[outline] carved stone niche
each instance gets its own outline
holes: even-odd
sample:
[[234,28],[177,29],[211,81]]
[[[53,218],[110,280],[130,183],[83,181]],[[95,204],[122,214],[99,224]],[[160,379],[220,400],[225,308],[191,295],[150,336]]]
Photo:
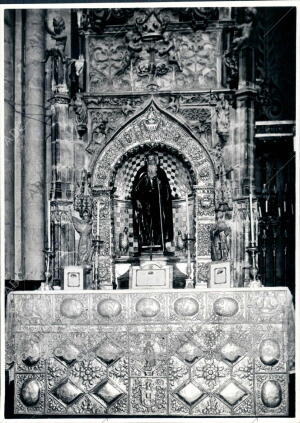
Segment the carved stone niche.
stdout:
[[[117,172],[125,163],[127,167],[137,166],[135,173],[141,167],[141,163],[130,159],[151,150],[160,152],[163,162],[168,155],[173,156],[188,168],[192,179],[190,183],[190,191],[193,185],[203,189],[208,188],[201,197],[204,218],[212,223],[200,222],[195,226],[195,230],[202,234],[198,243],[201,249],[200,255],[204,256],[206,260],[210,258],[210,244],[209,231],[214,219],[210,212],[213,206],[213,197],[211,191],[214,185],[214,170],[212,161],[206,150],[198,139],[192,135],[190,131],[184,127],[182,123],[160,108],[155,102],[151,101],[140,114],[136,115],[121,128],[117,132],[100,151],[92,164],[92,178],[95,191],[111,192],[116,189],[115,193],[122,202],[125,209],[129,207],[126,202],[130,201],[130,193],[125,185],[120,191],[120,187],[128,179],[129,183],[134,175],[125,176],[120,179]],[[110,256],[114,261],[116,253],[118,257],[118,245],[119,235],[125,230],[125,224],[116,232],[116,225],[120,219],[120,213],[116,215],[112,214],[110,246]],[[196,204],[193,199],[193,207],[189,207],[193,212],[191,223],[191,229],[196,222],[195,217]],[[182,196],[182,221],[185,221],[185,192]],[[120,249],[120,255],[124,258],[129,257],[131,253],[124,246],[124,255]],[[116,198],[111,197],[112,207],[115,208]],[[119,198],[120,192],[126,196],[126,191],[129,197]],[[131,242],[130,235],[124,232]],[[189,196],[189,204],[192,200],[192,196]],[[186,227],[184,222],[184,232],[186,232]],[[195,238],[199,238],[194,231]]]

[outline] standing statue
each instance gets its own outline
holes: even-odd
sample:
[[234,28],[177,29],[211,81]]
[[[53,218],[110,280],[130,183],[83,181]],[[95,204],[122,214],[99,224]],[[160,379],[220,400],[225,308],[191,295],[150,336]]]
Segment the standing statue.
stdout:
[[65,23],[63,17],[54,17],[53,20],[53,31],[49,25],[47,19],[45,21],[45,26],[47,31],[51,36],[52,39],[55,40],[55,47],[46,50],[44,62],[46,63],[50,57],[52,57],[53,63],[53,78],[57,84],[63,84],[65,79],[64,70],[65,72],[64,65],[66,62],[65,50],[67,39],[67,35],[65,31]]
[[77,265],[85,265],[90,264],[92,252],[93,252],[92,245],[92,223],[90,214],[86,211],[83,212],[82,219],[76,217],[72,215],[71,211],[69,211],[70,220],[75,230],[79,233],[80,237],[78,245],[78,248],[76,262]]
[[165,250],[166,243],[173,241],[174,234],[173,229],[172,204],[171,191],[167,176],[163,169],[159,168],[159,160],[156,154],[150,153],[146,158],[146,163],[137,173],[133,183],[132,195],[133,211],[133,228],[135,237],[138,239],[140,249],[145,247]]
[[211,241],[212,251],[211,253],[213,261],[226,261],[230,259],[231,243],[231,229],[227,225],[224,220],[224,213],[218,211],[217,216],[217,222],[215,226],[211,230]]
[[217,132],[220,134],[226,133],[229,131],[230,123],[230,113],[229,102],[226,98],[224,94],[220,94],[219,99],[219,100],[216,106],[217,122]]
[[73,100],[72,105],[75,112],[76,117],[75,117],[77,126],[78,125],[86,125],[87,121],[87,107],[85,103],[82,98],[82,96],[78,93],[76,93],[75,97]]
[[129,248],[129,243],[128,228],[126,227],[124,227],[124,231],[123,232],[119,234],[119,250],[121,255],[126,255],[127,252]]
[[236,51],[240,50],[243,45],[248,41],[251,35],[253,29],[255,16],[256,16],[257,12],[256,8],[250,7],[246,7],[244,13],[244,21],[240,24],[236,26],[236,29],[232,43],[232,51]]

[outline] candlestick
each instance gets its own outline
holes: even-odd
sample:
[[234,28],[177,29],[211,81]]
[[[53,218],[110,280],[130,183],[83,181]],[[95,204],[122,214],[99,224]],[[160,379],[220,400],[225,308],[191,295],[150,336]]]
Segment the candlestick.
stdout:
[[100,234],[100,210],[99,201],[97,201],[97,235],[99,238]]
[[188,193],[186,193],[186,219],[187,229],[187,233],[188,239],[190,234],[189,219],[189,210],[188,197]]
[[251,192],[249,196],[250,204],[250,219],[251,235],[250,233],[251,237],[251,243],[254,244],[254,223],[253,216],[252,199],[252,194]]

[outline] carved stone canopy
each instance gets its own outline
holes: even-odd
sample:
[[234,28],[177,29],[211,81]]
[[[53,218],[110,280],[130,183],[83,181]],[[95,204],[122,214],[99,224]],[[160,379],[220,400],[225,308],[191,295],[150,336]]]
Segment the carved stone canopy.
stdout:
[[181,154],[191,166],[195,175],[196,184],[202,186],[208,186],[212,187],[214,184],[214,173],[213,164],[208,152],[205,148],[190,132],[182,123],[164,111],[152,100],[142,112],[135,116],[111,138],[107,144],[98,152],[94,159],[91,170],[93,183],[94,187],[108,188],[112,179],[114,170],[118,163],[122,162],[122,156],[138,146],[145,145],[154,147],[159,145],[168,147]]

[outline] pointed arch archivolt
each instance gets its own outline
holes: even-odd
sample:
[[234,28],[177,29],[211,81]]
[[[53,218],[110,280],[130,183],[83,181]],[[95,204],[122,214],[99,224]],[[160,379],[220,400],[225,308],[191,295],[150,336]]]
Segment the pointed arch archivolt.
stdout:
[[153,146],[154,150],[156,145],[165,146],[178,152],[190,165],[193,170],[196,185],[206,187],[213,187],[214,183],[214,171],[212,161],[208,153],[204,147],[182,124],[169,114],[159,108],[156,103],[152,100],[150,104],[138,115],[134,117],[122,128],[117,133],[100,152],[94,162],[92,172],[93,186],[96,188],[109,189],[113,178],[115,169],[126,155],[135,148],[144,145]]

